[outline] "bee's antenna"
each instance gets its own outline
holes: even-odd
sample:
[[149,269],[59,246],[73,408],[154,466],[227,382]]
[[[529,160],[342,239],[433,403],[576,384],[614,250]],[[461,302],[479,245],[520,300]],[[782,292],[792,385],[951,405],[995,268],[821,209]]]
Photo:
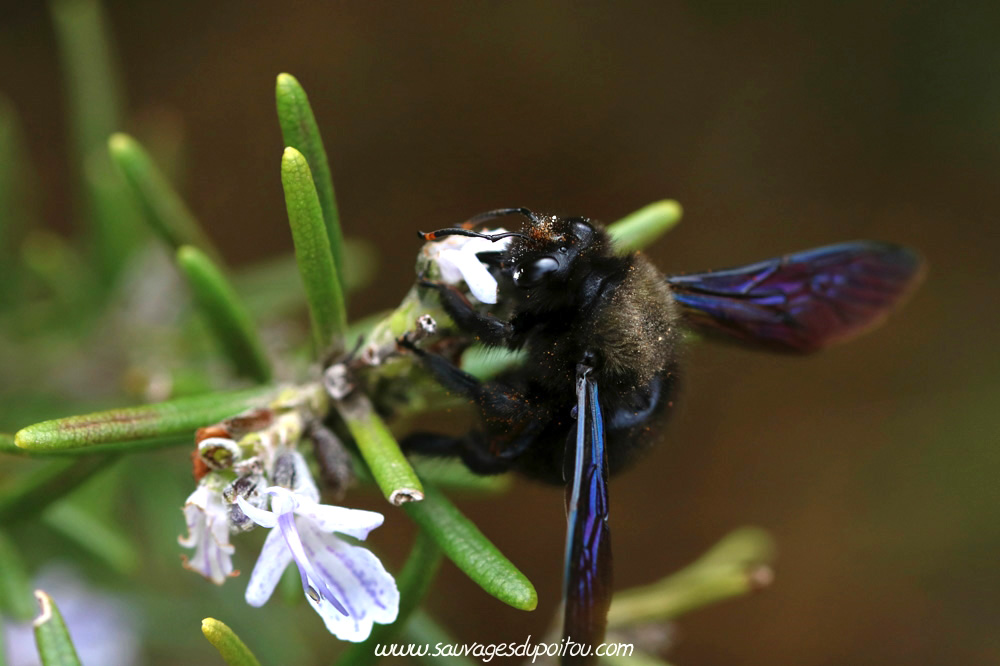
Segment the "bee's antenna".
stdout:
[[478,223],[513,214],[519,214],[534,222],[538,221],[538,215],[529,209],[522,207],[516,207],[491,210],[474,216],[463,223],[461,227],[444,229],[431,232],[418,232],[418,236],[427,242],[454,235],[487,239],[492,242],[509,237],[515,237],[528,238],[525,234],[514,232],[506,232],[495,234],[486,234],[472,231],[471,227]]
[[466,224],[473,224],[498,218],[513,214],[519,214],[534,222],[538,222],[538,215],[529,209],[521,207],[496,209],[484,212],[474,216],[467,221]]
[[515,237],[528,238],[526,235],[518,232],[506,232],[494,234],[488,234],[477,232],[462,228],[449,228],[428,232],[418,232],[418,236],[426,241],[434,241],[449,236],[461,236],[486,239],[492,242],[509,237]]

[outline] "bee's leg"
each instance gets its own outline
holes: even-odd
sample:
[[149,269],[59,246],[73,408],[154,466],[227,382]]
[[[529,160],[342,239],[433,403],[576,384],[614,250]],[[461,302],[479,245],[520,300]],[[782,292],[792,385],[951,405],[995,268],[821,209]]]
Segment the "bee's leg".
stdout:
[[475,382],[475,387],[466,394],[476,403],[483,423],[483,431],[475,430],[461,437],[455,437],[426,433],[415,433],[404,439],[401,445],[404,451],[437,456],[460,457],[471,471],[480,474],[494,474],[508,471],[517,459],[534,444],[548,419],[539,417],[537,411],[512,388],[498,382],[483,383],[455,368],[455,371]]
[[475,399],[479,393],[482,383],[479,379],[465,372],[456,366],[447,359],[437,354],[429,353],[418,347],[407,337],[403,336],[396,341],[398,345],[410,351],[419,358],[424,366],[445,389],[456,392],[469,398]]
[[510,323],[489,314],[483,314],[475,310],[465,295],[453,287],[445,284],[421,279],[418,283],[421,287],[433,289],[438,293],[443,308],[461,329],[472,335],[485,344],[495,346],[508,346],[513,336],[513,330]]
[[486,420],[503,421],[508,424],[522,421],[530,417],[534,410],[515,388],[500,382],[484,382],[459,368],[442,356],[424,351],[404,337],[397,341],[399,345],[409,350],[419,358],[424,366],[445,389],[458,393],[476,402]]
[[498,381],[484,382],[465,372],[443,357],[420,349],[405,339],[400,339],[399,344],[411,350],[444,388],[462,395],[476,403],[487,432],[474,432],[459,438],[424,433],[412,435],[401,444],[404,450],[432,455],[460,457],[472,471],[483,474],[498,473],[507,470],[515,459],[535,442],[541,424],[549,419],[540,417],[537,410],[513,387]]
[[433,433],[419,432],[410,434],[400,442],[400,447],[406,452],[438,457],[457,457],[474,473],[484,475],[500,474],[510,470],[512,461],[492,453],[482,433],[474,431],[460,437]]

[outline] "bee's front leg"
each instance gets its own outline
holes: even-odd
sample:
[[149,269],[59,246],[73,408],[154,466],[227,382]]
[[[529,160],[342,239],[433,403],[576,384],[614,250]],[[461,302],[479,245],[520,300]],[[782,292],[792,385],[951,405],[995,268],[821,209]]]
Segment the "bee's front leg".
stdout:
[[478,341],[491,346],[499,346],[510,347],[513,336],[513,329],[510,323],[500,319],[490,314],[483,314],[476,310],[464,294],[454,287],[443,283],[421,279],[417,281],[422,288],[432,289],[438,293],[443,308],[461,330],[471,335]]

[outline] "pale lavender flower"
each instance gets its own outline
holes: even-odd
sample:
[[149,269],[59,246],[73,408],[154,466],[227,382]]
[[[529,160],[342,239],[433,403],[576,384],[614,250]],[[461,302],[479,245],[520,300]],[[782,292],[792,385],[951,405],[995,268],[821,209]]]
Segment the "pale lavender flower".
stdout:
[[[483,263],[476,257],[477,253],[502,251],[510,241],[509,237],[492,243],[489,239],[456,236],[447,237],[439,241],[428,243],[423,250],[424,255],[438,266],[443,281],[448,284],[458,284],[464,281],[475,299],[482,303],[493,304],[497,303],[497,282]],[[486,234],[503,233],[505,229],[482,230]]]
[[271,529],[250,578],[245,597],[250,606],[260,607],[269,599],[285,568],[294,560],[299,570],[305,596],[322,618],[328,630],[342,640],[360,642],[368,638],[374,623],[386,624],[395,621],[398,613],[399,593],[394,580],[375,555],[365,548],[353,545],[339,537],[338,533],[364,540],[371,530],[383,524],[383,516],[379,513],[320,504],[313,481],[307,475],[300,478],[295,491],[275,485],[263,491],[270,496],[270,511],[255,507],[241,497],[236,500],[241,510],[258,525]]
[[183,564],[185,568],[200,574],[217,585],[221,585],[233,573],[232,556],[234,548],[229,542],[230,529],[229,506],[224,500],[221,489],[215,489],[216,483],[212,483],[212,475],[206,475],[188,498],[183,509],[188,531],[188,537],[178,537],[179,544],[187,548],[194,548],[195,552],[190,559],[184,557]]

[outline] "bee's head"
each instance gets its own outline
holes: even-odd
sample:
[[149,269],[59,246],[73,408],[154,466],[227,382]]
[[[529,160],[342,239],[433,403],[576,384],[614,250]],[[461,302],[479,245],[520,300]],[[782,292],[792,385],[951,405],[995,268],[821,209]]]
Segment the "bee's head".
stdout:
[[[583,278],[591,272],[592,262],[611,255],[611,243],[602,227],[582,217],[562,217],[540,215],[523,207],[490,211],[474,217],[460,227],[422,234],[425,239],[432,240],[449,235],[479,236],[494,241],[512,238],[503,250],[479,252],[477,257],[488,266],[498,280],[501,302],[530,305],[544,308],[555,307],[571,300]],[[507,232],[495,234],[481,234],[471,230],[476,224],[510,214],[518,214],[526,217],[526,223],[520,232]]]
[[580,273],[587,272],[590,259],[601,251],[606,244],[604,232],[596,227],[589,220],[579,217],[538,216],[527,225],[523,236],[514,239],[500,258],[502,262],[500,272],[514,288],[523,292],[544,292],[553,290],[566,291],[566,287],[573,284]]

